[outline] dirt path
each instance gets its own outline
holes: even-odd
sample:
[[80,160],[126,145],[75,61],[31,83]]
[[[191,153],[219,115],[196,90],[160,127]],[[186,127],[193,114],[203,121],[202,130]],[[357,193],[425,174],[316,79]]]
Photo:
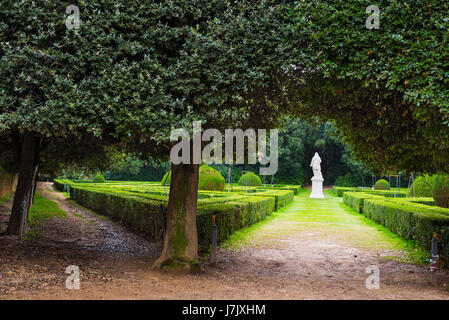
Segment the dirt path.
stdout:
[[[42,184],[38,187],[46,197],[58,202],[59,206],[68,213],[68,218],[54,218],[41,224],[36,231],[46,236],[38,241],[20,242],[10,237],[0,236],[0,298],[7,299],[253,299],[449,299],[449,294],[442,288],[449,278],[447,272],[441,272],[433,279],[425,267],[394,261],[387,257],[402,257],[405,253],[398,249],[394,241],[376,228],[341,206],[341,199],[332,197],[314,202],[307,201],[305,196],[295,197],[294,203],[268,220],[238,234],[226,244],[231,248],[219,250],[216,268],[205,265],[205,273],[198,275],[171,275],[152,270],[150,266],[161,250],[160,242],[152,242],[139,235],[133,234],[118,224],[98,216],[66,200],[63,194],[55,192],[50,184]],[[81,290],[69,290],[65,288],[65,268],[69,265],[78,265],[81,271]],[[367,278],[366,267],[376,265],[380,271],[380,289],[368,290],[365,284]],[[0,209],[0,232],[5,226],[5,208]]]

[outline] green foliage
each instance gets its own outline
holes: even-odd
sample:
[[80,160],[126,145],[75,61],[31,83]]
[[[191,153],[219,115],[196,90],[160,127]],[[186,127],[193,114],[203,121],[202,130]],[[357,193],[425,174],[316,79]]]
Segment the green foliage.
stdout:
[[105,173],[105,177],[107,180],[124,181],[152,181],[161,180],[165,172],[166,172],[170,165],[169,163],[159,163],[153,159],[151,157],[145,161],[138,158],[134,156],[125,156],[124,158],[117,162],[115,166]]
[[349,187],[340,187],[334,186],[333,189],[334,194],[339,197],[343,197],[344,193],[349,192],[362,192],[370,194],[381,195],[387,197],[406,197],[406,189],[401,189],[398,191],[397,189],[387,190],[375,190],[367,188]]
[[355,211],[359,213],[363,213],[363,204],[364,200],[369,199],[380,199],[384,198],[380,195],[371,194],[364,192],[345,192],[343,195],[343,202],[347,205],[354,209]]
[[[387,200],[366,200],[364,203],[364,215],[378,223],[382,224],[395,233],[406,239],[412,239],[420,246],[427,250],[430,250],[431,242],[434,234],[440,235],[445,233],[445,230],[449,230],[449,210],[442,208],[404,201],[402,202]],[[448,264],[449,243],[446,239],[440,243],[441,258]]]
[[419,177],[415,179],[413,184],[410,189],[409,187],[408,196],[413,196],[413,188],[415,197],[434,197],[437,206],[445,207],[449,207],[449,177],[440,175],[425,175]]
[[171,182],[171,170],[169,171],[167,171],[161,181],[161,184],[162,186],[167,185],[169,186]]
[[301,48],[302,62],[299,58],[295,69],[303,73],[297,79],[303,83],[292,87],[292,94],[298,102],[297,114],[307,117],[317,116],[326,121],[333,119],[358,158],[377,173],[402,171],[435,173],[442,169],[448,172],[449,146],[449,97],[448,92],[449,46],[447,34],[449,27],[447,2],[438,0],[394,1],[380,3],[380,30],[370,30],[364,26],[369,14],[364,13],[369,3],[361,0],[335,1],[294,1],[292,13],[296,20],[296,32],[290,40],[296,48]]
[[[8,163],[15,163],[21,132],[32,131],[52,145],[44,159],[52,163],[51,168],[61,160],[78,162],[95,147],[93,154],[104,156],[102,146],[119,141],[125,150],[167,158],[169,151],[169,134],[172,128],[190,128],[192,120],[201,119],[205,127],[223,128],[236,127],[272,128],[280,125],[284,115],[292,113],[309,119],[316,116],[324,120],[333,119],[358,158],[377,171],[406,169],[417,172],[432,172],[447,167],[449,156],[449,116],[446,73],[448,68],[447,3],[437,0],[424,0],[384,3],[382,7],[381,30],[368,30],[365,26],[367,2],[362,0],[334,1],[239,1],[231,6],[227,0],[161,2],[132,0],[108,2],[97,0],[78,2],[82,18],[80,30],[67,30],[64,23],[65,2],[1,1],[0,26],[0,128],[2,157],[9,148]],[[328,142],[321,138],[312,141],[315,148],[323,148]],[[69,152],[78,144],[83,152]]]
[[[97,160],[107,158],[105,147],[111,145],[147,160],[149,155],[167,160],[171,146],[170,133],[173,128],[191,128],[192,120],[201,120],[204,128],[272,128],[278,125],[288,110],[271,101],[282,95],[283,87],[278,80],[284,74],[283,67],[289,65],[287,58],[291,53],[285,46],[285,34],[293,32],[291,26],[279,23],[285,19],[285,13],[276,9],[277,2],[243,1],[230,5],[227,0],[185,0],[169,2],[122,0],[112,2],[97,0],[76,2],[81,14],[81,24],[79,30],[69,30],[65,24],[67,2],[47,1],[40,3],[30,0],[10,2],[2,0],[0,17],[0,162],[4,161],[16,168],[22,132],[30,132],[42,139],[41,170],[54,174],[64,165],[97,166],[107,162]],[[142,169],[136,161],[129,166],[129,174],[134,175]]]
[[388,190],[390,189],[390,185],[389,182],[384,179],[379,179],[375,184],[374,189],[377,190]]
[[103,175],[99,174],[97,174],[93,179],[93,181],[91,182],[96,183],[105,183],[106,181]]
[[335,186],[350,187],[357,187],[361,186],[364,182],[366,180],[362,180],[361,177],[362,175],[369,176],[363,173],[356,174],[356,173],[347,172],[344,176],[339,176],[335,181]]
[[[310,162],[315,152],[319,152],[323,162],[322,167],[323,176],[325,180],[323,183],[328,185],[332,184],[348,186],[364,186],[364,179],[368,179],[370,175],[363,165],[354,160],[351,153],[351,149],[345,143],[338,135],[335,125],[330,122],[321,123],[315,119],[311,122],[299,119],[289,119],[284,127],[279,136],[279,167],[275,177],[275,183],[302,184],[309,183],[313,173],[310,167]],[[345,180],[343,184],[340,177],[339,183],[335,182],[337,178],[345,175]]]
[[445,176],[436,176],[434,180],[433,196],[435,201],[435,205],[440,207],[449,208],[449,177]]
[[64,211],[59,208],[58,204],[52,201],[45,198],[38,192],[36,192],[33,203],[32,207],[30,208],[29,219],[31,223],[38,223],[53,217],[65,217],[68,215]]
[[198,188],[199,190],[222,191],[224,190],[225,180],[221,173],[211,167],[206,165],[202,165],[199,169],[199,179]]
[[383,225],[406,240],[414,240],[421,247],[427,251],[431,250],[430,249],[431,240],[435,234],[439,240],[440,250],[440,256],[446,264],[449,262],[449,238],[446,234],[449,226],[449,209],[433,206],[434,202],[432,198],[385,198],[378,195],[374,195],[363,192],[345,192],[343,198],[344,203],[351,207],[358,212],[363,214],[368,218],[378,223]]
[[[206,165],[202,165],[199,169],[199,175],[198,190],[224,191],[225,180],[223,176],[222,176],[220,172],[211,167]],[[171,179],[171,171],[168,171],[164,176],[161,181],[161,185],[170,185]]]
[[[409,189],[408,196],[412,196],[413,195],[417,197],[432,197],[433,195],[434,186],[435,180],[434,182],[434,177],[430,175],[426,175],[418,177],[414,180],[414,181],[412,185]],[[414,190],[414,195],[413,192],[413,188]]]
[[261,186],[262,184],[262,182],[259,176],[252,172],[248,172],[243,175],[242,175],[238,181],[238,185],[243,186]]
[[[145,233],[152,238],[159,239],[163,233],[160,206],[162,205],[166,208],[168,197],[160,183],[136,182],[110,182],[99,184],[84,181],[54,180],[56,189],[62,189],[65,183],[70,185],[70,195],[72,199],[84,206],[93,210],[98,213],[120,220],[130,227]],[[219,235],[219,241],[223,240],[238,229],[248,226],[263,219],[275,211],[291,202],[294,196],[294,186],[285,186],[276,188],[260,187],[250,193],[238,191],[229,193],[216,191],[199,191],[197,226],[200,244],[204,250],[210,243],[212,220],[212,216],[216,215],[216,222],[220,230]]]

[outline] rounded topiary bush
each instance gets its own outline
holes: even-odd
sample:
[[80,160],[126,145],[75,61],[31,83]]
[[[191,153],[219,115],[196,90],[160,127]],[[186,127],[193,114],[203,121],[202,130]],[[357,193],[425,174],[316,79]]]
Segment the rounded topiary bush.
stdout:
[[93,183],[105,183],[106,181],[103,175],[99,174],[97,174],[93,179]]
[[225,186],[225,179],[220,172],[211,167],[207,165],[202,165],[199,170],[199,181],[198,186],[199,190],[200,190],[223,191]]
[[[207,165],[202,165],[199,170],[199,176],[198,189],[200,190],[223,191],[225,184],[225,179],[220,172],[211,167]],[[161,185],[170,185],[171,179],[171,171],[166,173],[161,181]]]
[[262,184],[262,182],[259,176],[252,172],[248,172],[243,175],[242,175],[238,181],[238,184],[242,186],[261,186]]
[[408,196],[412,196],[413,194],[413,187],[414,189],[414,195],[417,197],[433,197],[434,183],[434,177],[427,175],[423,176],[422,176],[415,179],[414,182],[408,191]]
[[376,183],[374,187],[375,190],[389,190],[390,188],[389,182],[384,179],[379,179]]

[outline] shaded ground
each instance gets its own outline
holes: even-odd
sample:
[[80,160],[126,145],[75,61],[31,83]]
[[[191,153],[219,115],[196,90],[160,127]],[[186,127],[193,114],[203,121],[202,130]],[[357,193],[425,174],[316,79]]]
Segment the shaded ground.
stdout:
[[[410,259],[403,241],[342,205],[341,200],[326,192],[327,200],[307,199],[307,192],[295,198],[294,203],[263,222],[235,234],[219,251],[216,267],[205,266],[205,272],[200,275],[179,275],[165,274],[151,269],[151,264],[157,257],[161,249],[160,241],[154,242],[132,233],[118,224],[69,202],[62,193],[55,192],[50,184],[41,184],[38,189],[47,197],[58,202],[59,206],[69,214],[66,218],[52,218],[31,229],[39,235],[46,235],[36,240],[20,242],[9,236],[0,236],[0,298],[15,299],[264,299],[448,299],[449,295],[443,287],[449,278],[447,272],[440,272],[433,278],[426,267],[403,262]],[[69,290],[65,288],[65,268],[69,265],[78,265],[81,271],[81,290]],[[367,277],[366,266],[377,265],[380,271],[380,290],[367,290],[365,283]],[[6,229],[7,209],[0,207],[0,232]]]

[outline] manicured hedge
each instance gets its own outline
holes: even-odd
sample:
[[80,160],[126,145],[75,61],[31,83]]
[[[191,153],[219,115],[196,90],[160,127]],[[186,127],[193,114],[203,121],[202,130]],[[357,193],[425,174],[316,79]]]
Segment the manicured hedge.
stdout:
[[334,194],[339,197],[343,197],[344,192],[361,192],[378,195],[389,197],[405,197],[406,195],[406,191],[402,189],[401,189],[399,193],[396,189],[392,189],[391,191],[387,190],[375,190],[368,188],[346,187],[338,187],[334,186],[333,189]]
[[375,184],[374,189],[377,190],[388,190],[390,189],[390,185],[389,182],[384,179],[379,179]]
[[294,192],[289,190],[276,191],[278,190],[274,191],[268,191],[262,192],[258,195],[266,197],[267,196],[274,197],[275,199],[275,211],[288,204],[293,201],[294,196]]
[[96,183],[105,183],[106,181],[103,175],[99,174],[97,174],[93,179],[93,181],[91,182]]
[[[424,175],[426,176],[417,177],[414,181],[408,192],[408,196],[423,197],[433,197],[433,193],[435,181],[435,177],[428,175]],[[414,194],[412,194],[413,192],[414,190]]]
[[231,201],[227,203],[220,204],[214,203],[204,205],[199,204],[198,209],[197,222],[197,226],[200,246],[204,247],[208,247],[211,242],[211,235],[213,216],[216,215],[216,222],[218,229],[218,241],[220,242],[228,238],[234,232],[240,229],[251,225],[264,219],[275,211],[275,199],[272,197],[248,197],[239,201]]
[[405,239],[410,239],[415,240],[417,244],[430,251],[431,243],[434,233],[440,236],[440,247],[442,255],[447,262],[449,244],[444,233],[449,231],[449,209],[429,206],[415,203],[386,200],[372,199],[367,199],[364,203],[364,215],[376,222],[385,226],[393,232],[399,235]]
[[[161,204],[166,209],[168,198],[163,187],[159,185],[141,183],[137,184],[124,183],[120,184],[110,183],[98,184],[86,182],[78,183],[68,180],[54,180],[56,189],[63,191],[65,183],[70,185],[70,197],[82,205],[99,213],[120,220],[126,225],[138,231],[143,232],[155,239],[161,239],[163,232],[163,217],[160,208]],[[212,218],[215,214],[218,230],[218,238],[219,242],[226,239],[237,230],[251,225],[262,220],[281,207],[291,202],[294,196],[294,190],[289,190],[264,188],[254,193],[237,192],[199,191],[199,196],[197,214],[197,226],[199,238],[199,243],[202,249],[206,249],[211,242]]]
[[211,167],[206,165],[202,165],[199,170],[199,175],[198,188],[199,190],[220,191],[224,190],[225,183],[225,179],[220,172]]
[[384,199],[384,197],[383,196],[375,195],[363,192],[344,192],[343,197],[343,201],[344,203],[352,208],[359,213],[363,213],[363,208],[364,200],[369,199]]
[[69,185],[69,186],[74,184],[75,183],[74,181],[59,179],[55,179],[53,182],[54,185],[57,190],[62,192],[65,191],[64,187],[66,186],[64,185]]
[[272,190],[290,190],[294,192],[294,195],[297,195],[300,191],[302,187],[301,185],[286,185],[280,186],[276,185],[272,186],[268,185],[267,186],[263,186],[257,187],[257,190],[261,190],[265,189]]
[[249,171],[240,177],[238,181],[238,185],[243,186],[262,186],[262,182],[259,176],[253,172]]
[[162,237],[163,231],[162,217],[160,208],[161,204],[165,205],[164,201],[153,200],[131,195],[115,194],[111,192],[97,191],[81,188],[73,185],[70,189],[70,197],[78,203],[103,215],[106,215],[121,221],[127,226],[144,233],[148,235],[154,239],[158,239]]
[[378,223],[383,225],[406,240],[414,240],[416,244],[429,251],[434,233],[439,240],[440,256],[443,262],[447,265],[449,261],[449,209],[439,207],[435,206],[433,198],[392,198],[361,192],[344,192],[343,198],[343,202],[358,212],[363,214],[368,218]]
[[435,204],[433,198],[390,198],[379,195],[362,192],[344,192],[343,197],[343,202],[358,212],[363,214],[363,204],[364,200],[369,199],[381,199],[398,202],[414,203],[418,204],[422,204],[430,206],[434,206]]

